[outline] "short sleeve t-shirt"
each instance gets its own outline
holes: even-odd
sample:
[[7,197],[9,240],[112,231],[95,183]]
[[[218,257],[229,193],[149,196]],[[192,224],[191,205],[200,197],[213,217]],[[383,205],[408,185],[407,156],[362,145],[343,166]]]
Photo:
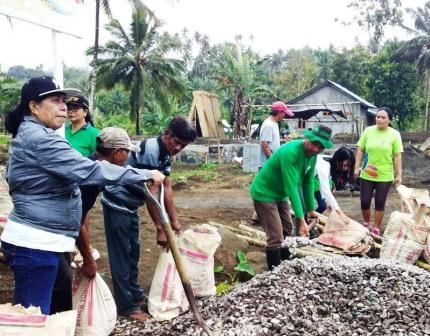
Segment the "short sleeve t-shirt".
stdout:
[[360,177],[366,180],[378,182],[388,182],[394,180],[394,154],[403,152],[403,147],[401,137],[399,132],[390,127],[386,130],[382,131],[377,129],[377,126],[370,126],[365,129],[357,144],[367,155],[367,161],[366,165],[362,171]]
[[66,126],[65,131],[65,137],[73,148],[85,156],[88,156],[94,153],[96,149],[96,139],[100,131],[95,127],[93,127],[90,123],[86,123],[83,127],[73,133],[72,134],[72,129],[71,125]]
[[[265,141],[269,143],[270,148],[273,154],[280,146],[280,136],[278,123],[274,121],[269,117],[263,123],[260,130],[259,138],[260,142]],[[259,167],[262,167],[268,159],[265,154],[262,147],[260,145],[259,163]]]

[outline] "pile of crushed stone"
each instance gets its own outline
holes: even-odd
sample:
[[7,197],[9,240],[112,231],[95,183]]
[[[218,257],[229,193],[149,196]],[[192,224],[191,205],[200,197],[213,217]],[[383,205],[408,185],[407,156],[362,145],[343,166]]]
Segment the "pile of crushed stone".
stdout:
[[[284,262],[272,272],[266,272],[235,288],[227,295],[210,297],[198,302],[199,310],[209,326],[219,331],[215,335],[237,336],[278,335],[298,336],[303,335],[430,335],[430,273],[415,267],[388,260],[341,257],[317,258],[310,257]],[[119,319],[113,335],[191,335],[195,336],[204,335],[203,331],[197,326],[190,311],[170,321],[162,322],[151,320],[144,323]]]

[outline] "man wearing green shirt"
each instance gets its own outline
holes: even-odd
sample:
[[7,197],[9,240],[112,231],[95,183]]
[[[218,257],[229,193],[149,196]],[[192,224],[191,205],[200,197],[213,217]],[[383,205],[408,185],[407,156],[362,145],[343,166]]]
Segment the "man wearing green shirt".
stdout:
[[288,201],[289,200],[299,222],[299,235],[306,236],[310,233],[305,218],[299,192],[302,189],[305,206],[308,211],[308,218],[314,218],[318,216],[315,211],[313,181],[314,171],[316,163],[316,155],[320,153],[326,148],[331,148],[333,145],[331,141],[331,129],[323,125],[317,125],[310,131],[304,131],[305,140],[295,140],[279,148],[269,159],[256,176],[250,188],[251,196],[253,200],[255,209],[266,233],[267,239],[266,257],[269,270],[279,265],[281,261],[288,258],[289,252],[287,248],[281,248],[281,244],[285,236],[292,236],[293,228]]

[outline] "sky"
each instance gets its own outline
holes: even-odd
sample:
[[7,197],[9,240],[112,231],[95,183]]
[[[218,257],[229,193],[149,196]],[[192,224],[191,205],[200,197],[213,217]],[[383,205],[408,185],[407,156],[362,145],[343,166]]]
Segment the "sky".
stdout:
[[[145,4],[153,10],[164,23],[163,29],[171,33],[180,33],[185,27],[191,35],[196,31],[208,35],[212,44],[227,41],[233,41],[236,35],[242,35],[244,44],[263,54],[270,54],[280,49],[299,48],[306,46],[325,49],[331,45],[337,48],[352,48],[358,41],[365,45],[369,35],[354,24],[347,27],[335,21],[336,18],[346,21],[352,18],[353,12],[346,6],[349,0],[163,0],[144,0]],[[47,69],[53,69],[53,46],[51,30],[13,19],[8,20],[4,15],[0,15],[0,64],[2,72],[14,65],[22,65],[26,67],[34,67],[41,64]],[[77,67],[88,67],[90,59],[85,55],[85,50],[94,43],[94,1],[86,0],[75,15],[66,15],[56,14],[53,19],[60,28],[82,37],[78,38],[63,34],[57,37],[57,51],[61,54],[66,65]],[[111,0],[111,8],[116,18],[128,29],[131,13],[127,0]],[[403,39],[411,37],[399,29],[390,29],[385,33],[388,38],[396,37]],[[424,4],[426,0],[402,0],[403,6],[415,8]],[[108,33],[101,28],[101,44],[109,39]],[[102,25],[108,21],[102,13]],[[0,0],[1,5],[9,0]]]

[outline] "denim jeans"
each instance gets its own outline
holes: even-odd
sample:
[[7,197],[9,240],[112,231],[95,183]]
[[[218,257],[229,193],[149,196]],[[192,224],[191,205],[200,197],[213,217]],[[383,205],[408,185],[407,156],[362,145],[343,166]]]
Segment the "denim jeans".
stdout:
[[138,281],[138,266],[140,255],[139,230],[139,219],[137,213],[133,214],[128,213],[117,210],[103,204],[103,209],[106,239],[113,284],[114,294],[118,312],[121,315],[127,315],[140,309],[140,305],[137,302],[145,295]]
[[60,257],[60,253],[33,249],[17,246],[2,241],[2,246],[7,263],[11,268],[14,274],[15,286],[14,303],[23,305],[25,307],[33,306],[40,307],[42,314],[49,315],[50,313],[51,298],[55,279],[58,271]]

